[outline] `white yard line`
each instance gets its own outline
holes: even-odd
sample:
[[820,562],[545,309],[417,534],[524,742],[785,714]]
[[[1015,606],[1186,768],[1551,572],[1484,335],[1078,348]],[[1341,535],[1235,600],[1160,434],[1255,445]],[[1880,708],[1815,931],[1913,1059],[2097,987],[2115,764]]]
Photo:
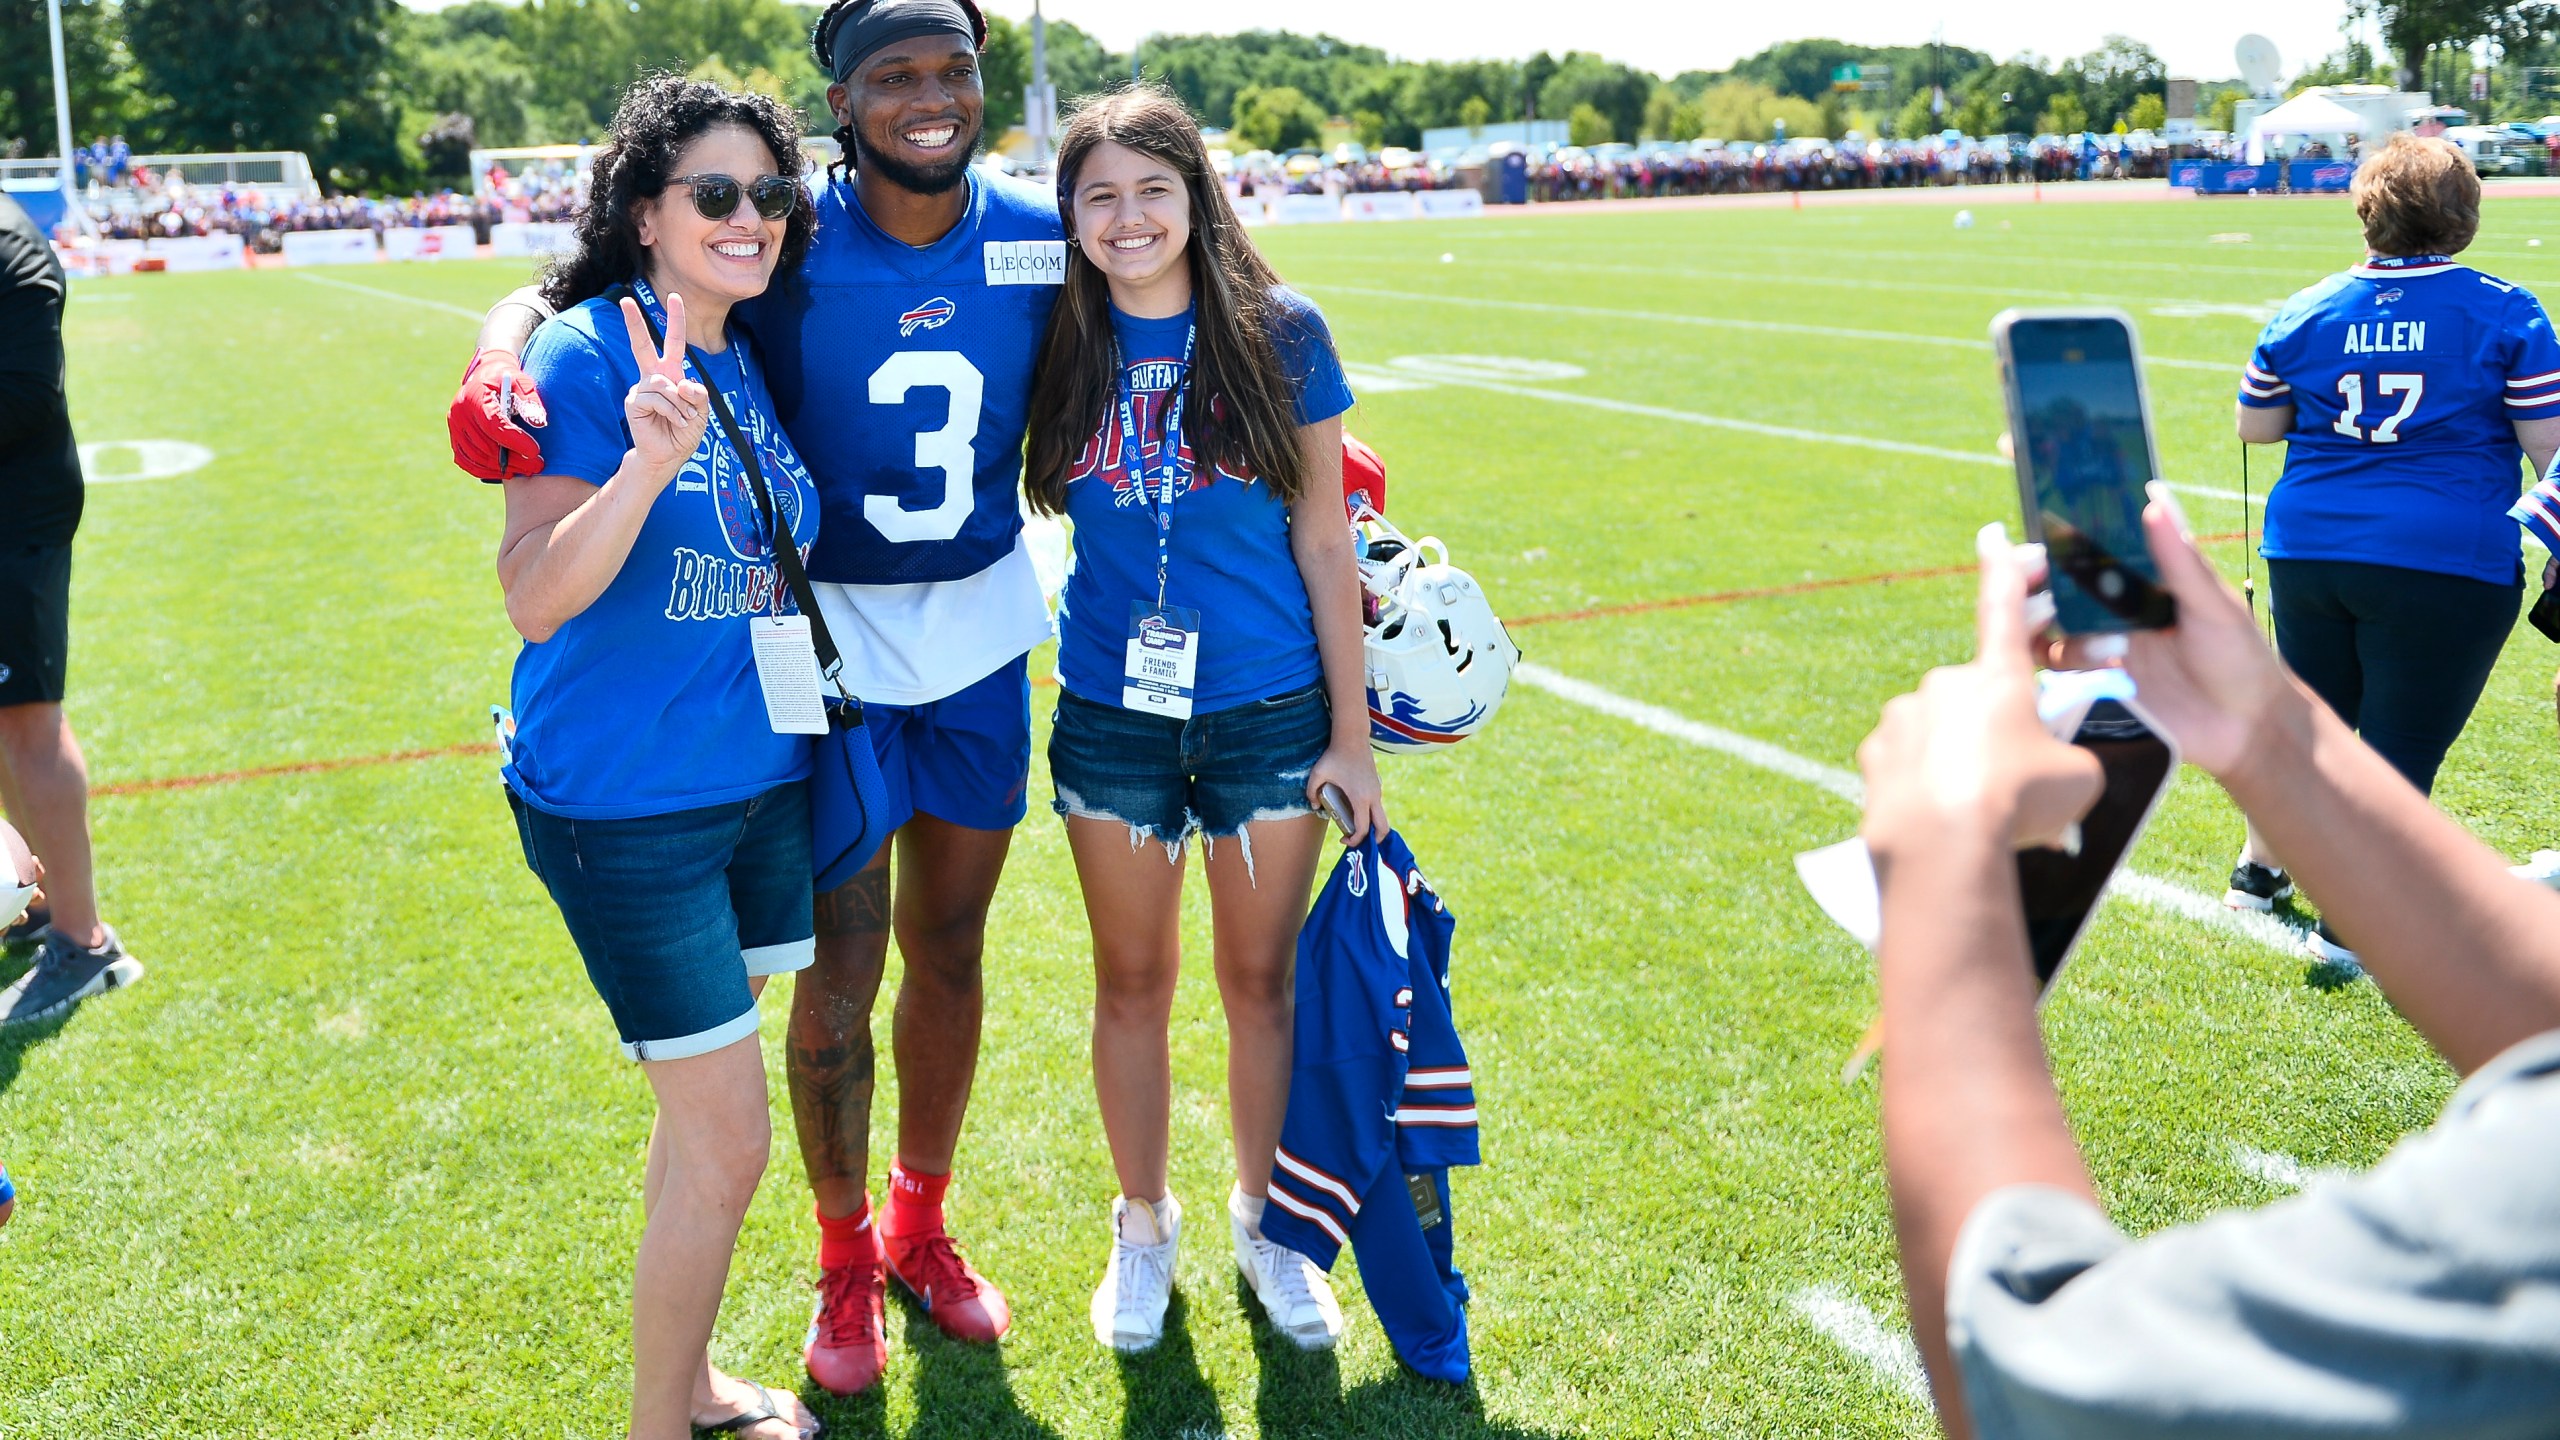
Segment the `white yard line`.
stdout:
[[362,284],[300,270],[296,277],[312,283],[430,309],[477,322],[484,318],[483,312],[427,298]]
[[2307,1167],[2290,1155],[2268,1151],[2234,1140],[2230,1147],[2231,1162],[2243,1173],[2272,1187],[2289,1190],[2300,1190],[2313,1183],[2346,1173],[2324,1167]]
[[1435,371],[1426,376],[1433,384],[1463,387],[1662,420],[1804,442],[1831,444],[1968,463],[2008,467],[2010,462],[1994,453],[1964,451],[1872,437],[1833,433],[1659,407],[1605,397],[1538,388]]
[[1841,1347],[1865,1363],[1878,1379],[1927,1409],[1932,1405],[1925,1370],[1912,1338],[1902,1330],[1885,1325],[1865,1304],[1838,1286],[1822,1285],[1801,1289],[1791,1297],[1792,1308]]
[[[1528,661],[1516,666],[1514,676],[1537,689],[1663,735],[1718,752],[1815,787],[1855,805],[1863,802],[1863,784],[1855,773],[1819,762],[1760,740],[1689,719],[1661,707],[1637,701]],[[2300,933],[2267,915],[2231,910],[2214,898],[2169,881],[2126,869],[2118,872],[2111,894],[2289,954],[2300,954]]]
[[[1408,302],[1456,305],[1478,310],[1493,309],[1804,336],[1865,342],[1900,343],[1989,352],[1990,342],[1978,339],[1781,322],[1604,308],[1545,302],[1503,300],[1477,296],[1446,295],[1347,285],[1307,285],[1310,290]],[[2238,364],[2146,355],[2147,365],[2237,374]]]

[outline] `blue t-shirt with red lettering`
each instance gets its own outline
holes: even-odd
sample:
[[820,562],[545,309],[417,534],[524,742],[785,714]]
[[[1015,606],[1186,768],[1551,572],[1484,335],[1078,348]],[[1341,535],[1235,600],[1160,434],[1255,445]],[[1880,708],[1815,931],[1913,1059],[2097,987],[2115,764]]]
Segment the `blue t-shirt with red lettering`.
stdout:
[[[1163,601],[1202,614],[1193,710],[1204,714],[1298,690],[1322,679],[1312,613],[1291,544],[1289,506],[1266,483],[1220,466],[1213,475],[1195,469],[1171,507],[1170,559]],[[1061,604],[1058,677],[1063,688],[1095,703],[1114,704],[1122,694],[1131,603],[1156,604],[1158,551],[1155,513],[1138,479],[1124,469],[1120,408],[1116,400],[1069,473],[1066,510],[1074,526],[1073,564]],[[1130,392],[1142,470],[1161,481],[1166,414],[1179,384],[1194,312],[1158,320],[1131,316],[1113,307],[1112,319]],[[1285,288],[1276,292],[1274,342],[1295,389],[1298,424],[1319,424],[1351,409],[1353,396],[1322,315],[1311,301]],[[1185,438],[1179,453],[1187,467],[1191,448]],[[1196,433],[1197,421],[1186,417],[1183,430]]]

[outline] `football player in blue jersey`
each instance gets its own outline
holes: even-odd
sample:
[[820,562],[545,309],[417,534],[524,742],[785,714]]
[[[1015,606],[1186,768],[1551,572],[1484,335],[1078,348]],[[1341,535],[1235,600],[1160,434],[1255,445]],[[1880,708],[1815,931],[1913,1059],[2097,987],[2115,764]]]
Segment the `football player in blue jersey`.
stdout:
[[[764,359],[780,419],[816,482],[823,524],[808,567],[868,720],[900,825],[869,869],[816,901],[817,963],[798,978],[787,1057],[797,1132],[817,1203],[823,1281],[804,1356],[816,1381],[838,1395],[868,1388],[884,1363],[883,1269],[955,1337],[993,1341],[1009,1327],[1009,1305],[951,1242],[941,1209],[979,1053],[985,920],[1025,798],[1031,750],[1027,653],[1049,636],[1045,605],[1023,533],[1017,490],[1036,350],[1065,269],[1063,228],[1051,192],[972,167],[984,120],[978,58],[987,27],[973,0],[833,0],[812,30],[848,163],[817,188],[818,237],[804,264],[735,316]],[[542,405],[515,365],[534,312],[522,291],[493,310],[450,420],[458,465],[483,478],[538,469]],[[874,1060],[869,1021],[893,932],[905,962],[892,1032],[901,1093],[897,1158],[876,1227],[867,1187]]]
[[[2363,162],[2352,185],[2368,253],[2362,262],[2293,296],[2266,326],[2240,381],[2236,426],[2244,443],[2288,443],[2282,479],[2269,491],[2263,537],[2278,650],[2295,673],[2422,793],[2463,728],[2518,615],[2523,575],[2514,521],[2523,462],[2542,474],[2560,445],[2560,339],[2533,293],[2455,262],[2478,232],[2481,185],[2464,154],[2449,142],[2400,134]],[[2232,876],[2225,903],[2265,911],[2293,891],[2280,863],[2253,829]],[[2308,942],[2316,958],[2352,964],[2354,955],[2324,921]]]

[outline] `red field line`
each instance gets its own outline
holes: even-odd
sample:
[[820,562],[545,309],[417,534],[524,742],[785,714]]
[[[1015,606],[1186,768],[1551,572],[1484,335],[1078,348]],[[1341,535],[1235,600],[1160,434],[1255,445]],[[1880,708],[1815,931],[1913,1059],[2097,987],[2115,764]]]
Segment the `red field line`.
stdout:
[[[1702,607],[1862,586],[1951,577],[1971,571],[1974,565],[1966,563],[1867,575],[1844,576],[1667,599],[1625,603],[1519,617],[1504,623],[1516,628]],[[290,763],[214,773],[117,782],[92,788],[92,796],[109,798],[182,791],[283,776],[316,774],[493,752],[489,742],[468,742],[433,748]],[[2199,537],[2208,544],[2240,539],[2244,531]],[[1041,676],[1031,681],[1036,687],[1054,684],[1053,677]]]
[[384,754],[343,757],[250,768],[235,771],[120,782],[94,787],[91,794],[98,797],[114,797],[187,790],[281,776],[320,773],[452,757],[474,753],[491,754],[495,748],[488,742],[468,742],[441,747]]
[[[1973,562],[1867,575],[1829,577],[1778,585],[1655,600],[1622,603],[1525,616],[1503,621],[1507,628],[1519,628],[1720,605],[1762,598],[1773,598],[1869,585],[1942,578],[1974,571]],[[2198,536],[2199,543],[2219,543],[2243,539],[2248,532]]]

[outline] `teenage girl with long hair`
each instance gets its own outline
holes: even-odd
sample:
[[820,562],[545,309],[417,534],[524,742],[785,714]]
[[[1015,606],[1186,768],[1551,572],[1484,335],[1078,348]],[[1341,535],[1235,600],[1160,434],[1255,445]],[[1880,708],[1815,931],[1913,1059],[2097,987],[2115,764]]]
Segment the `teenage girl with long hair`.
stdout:
[[1144,1350],[1161,1338],[1182,1214],[1168,1188],[1169,1020],[1179,966],[1179,905],[1189,838],[1202,838],[1213,921],[1213,958],[1229,1032],[1228,1083],[1236,1181],[1228,1206],[1238,1264],[1278,1328],[1306,1349],[1333,1345],[1342,1321],[1320,1270],[1262,1238],[1259,1223],[1291,1074],[1293,953],[1323,840],[1322,788],[1345,793],[1355,841],[1387,824],[1368,735],[1359,580],[1340,497],[1341,419],[1353,400],[1320,313],[1281,283],[1242,231],[1189,111],[1165,92],[1139,86],[1090,102],[1065,129],[1057,164],[1059,202],[1069,238],[1068,271],[1035,379],[1025,489],[1033,508],[1073,519],[1076,555],[1063,606],[1051,768],[1095,939],[1094,1079],[1121,1193],[1113,1205],[1114,1247],[1090,1311],[1097,1340],[1120,1350]]

